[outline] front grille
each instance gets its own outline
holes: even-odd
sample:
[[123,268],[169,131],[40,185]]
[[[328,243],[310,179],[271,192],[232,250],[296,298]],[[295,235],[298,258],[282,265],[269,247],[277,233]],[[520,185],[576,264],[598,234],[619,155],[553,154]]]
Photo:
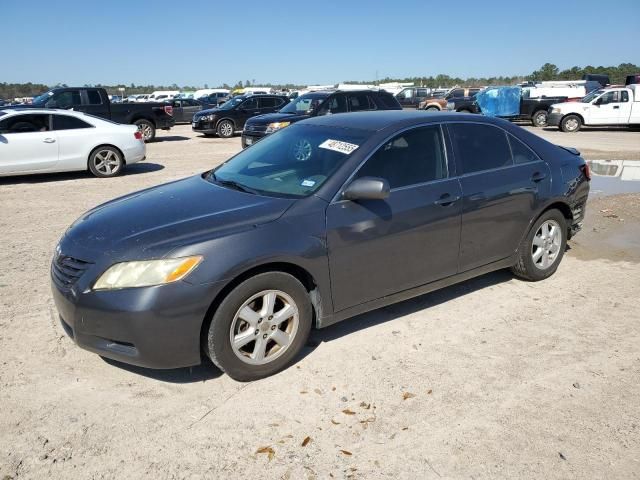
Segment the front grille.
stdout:
[[69,290],[77,281],[91,264],[91,263],[61,254],[58,254],[53,258],[51,271],[54,282],[63,290]]
[[251,132],[262,133],[266,132],[267,126],[265,125],[245,125],[245,129],[244,127],[245,132]]

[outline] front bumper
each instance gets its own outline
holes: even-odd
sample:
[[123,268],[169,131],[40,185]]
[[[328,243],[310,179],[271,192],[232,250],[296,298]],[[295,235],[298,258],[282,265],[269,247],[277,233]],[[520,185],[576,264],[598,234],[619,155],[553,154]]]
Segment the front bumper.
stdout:
[[246,148],[251,145],[256,143],[267,135],[266,133],[262,133],[256,132],[246,133],[243,131],[241,139],[242,148]]
[[[161,286],[102,291],[94,291],[88,288],[96,274],[89,268],[77,282],[69,288],[60,285],[60,281],[55,276],[52,263],[52,294],[65,332],[82,348],[106,357],[126,363],[145,367],[163,369],[189,366],[201,363],[201,329],[211,303],[221,288],[222,284],[193,285],[183,281]],[[91,277],[90,281],[83,277]]]
[[192,131],[197,132],[211,134],[216,133],[216,123],[209,121],[203,121],[199,120],[197,121],[193,120],[192,123]]
[[564,116],[560,113],[548,113],[547,120],[547,125],[550,126],[559,126],[562,118]]

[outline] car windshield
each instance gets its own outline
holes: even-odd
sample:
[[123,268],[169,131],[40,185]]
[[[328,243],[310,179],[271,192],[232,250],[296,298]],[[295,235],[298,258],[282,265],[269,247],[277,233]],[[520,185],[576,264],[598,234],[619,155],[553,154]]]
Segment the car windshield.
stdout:
[[232,109],[241,103],[245,100],[245,97],[238,96],[231,99],[226,102],[219,107],[218,108],[222,110],[230,110]]
[[370,132],[357,129],[337,129],[324,126],[304,125],[293,125],[265,138],[237,155],[207,175],[209,181],[257,194],[297,198],[308,196],[317,190],[369,136]]
[[583,103],[590,103],[595,98],[604,93],[605,91],[601,89],[597,90],[595,90],[591,92],[581,99],[582,104]]
[[293,100],[280,110],[279,113],[302,114],[310,113],[321,104],[325,98],[327,98],[328,94],[309,93],[298,97],[297,99]]
[[36,97],[35,97],[32,102],[33,105],[43,105],[49,100],[52,95],[53,97],[53,93],[52,91],[48,91]]

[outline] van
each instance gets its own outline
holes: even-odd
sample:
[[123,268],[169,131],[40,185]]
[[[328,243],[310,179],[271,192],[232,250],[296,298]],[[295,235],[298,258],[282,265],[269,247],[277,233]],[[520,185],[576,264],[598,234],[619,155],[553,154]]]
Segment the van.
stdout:
[[180,93],[178,89],[174,91],[154,91],[149,97],[148,102],[160,102],[170,100]]

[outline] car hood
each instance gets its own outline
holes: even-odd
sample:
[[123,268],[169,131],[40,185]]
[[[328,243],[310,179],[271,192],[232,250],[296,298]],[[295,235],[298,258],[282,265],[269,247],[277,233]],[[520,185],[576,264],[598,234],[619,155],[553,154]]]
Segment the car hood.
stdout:
[[197,111],[198,112],[194,115],[200,116],[212,114],[214,114],[222,111],[221,109],[217,108],[207,108],[209,109],[204,109]]
[[275,113],[265,114],[256,116],[251,118],[247,120],[246,124],[266,124],[276,122],[288,121],[292,123],[311,117],[307,114],[295,114],[279,113]]
[[578,112],[582,112],[588,110],[591,104],[587,103],[577,102],[564,102],[560,103],[551,104],[550,108],[559,109],[561,113]]
[[161,257],[178,247],[212,239],[249,229],[279,218],[295,200],[255,195],[227,188],[210,182],[199,175],[141,191],[107,202],[85,213],[67,230],[61,246],[63,253],[89,261],[99,261],[101,256],[108,256],[113,261]]

